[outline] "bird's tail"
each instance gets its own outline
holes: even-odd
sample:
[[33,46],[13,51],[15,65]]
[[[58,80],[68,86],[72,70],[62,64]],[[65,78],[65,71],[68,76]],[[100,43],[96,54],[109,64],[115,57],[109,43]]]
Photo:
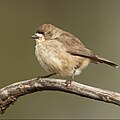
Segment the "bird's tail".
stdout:
[[99,61],[98,62],[107,64],[116,68],[120,67],[115,63],[111,61],[104,58],[100,57],[96,55],[95,56],[95,61]]

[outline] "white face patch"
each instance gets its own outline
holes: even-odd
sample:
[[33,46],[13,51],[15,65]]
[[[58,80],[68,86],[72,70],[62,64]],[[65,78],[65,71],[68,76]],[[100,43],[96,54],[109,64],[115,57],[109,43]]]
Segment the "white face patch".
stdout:
[[35,35],[42,39],[43,38],[45,37],[41,34],[37,33],[35,33]]
[[36,36],[39,38],[35,39],[37,44],[42,42],[45,41],[44,36],[43,35],[39,33],[35,33],[35,37]]

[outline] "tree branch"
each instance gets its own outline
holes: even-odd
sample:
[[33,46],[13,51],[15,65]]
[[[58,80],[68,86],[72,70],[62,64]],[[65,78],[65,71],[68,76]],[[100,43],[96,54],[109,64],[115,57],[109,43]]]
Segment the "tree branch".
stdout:
[[80,96],[82,96],[93,99],[106,102],[108,103],[112,103],[120,106],[120,93],[112,92],[113,91],[104,90],[97,88],[85,85],[72,81],[72,83],[68,85],[66,85],[66,80],[50,78],[42,78],[36,79],[38,78],[34,78],[32,79],[23,81],[12,84],[1,89],[0,90],[0,114],[4,113],[5,110],[19,98],[19,97],[24,95],[27,94],[39,91],[48,90],[56,90],[65,92],[73,94]]

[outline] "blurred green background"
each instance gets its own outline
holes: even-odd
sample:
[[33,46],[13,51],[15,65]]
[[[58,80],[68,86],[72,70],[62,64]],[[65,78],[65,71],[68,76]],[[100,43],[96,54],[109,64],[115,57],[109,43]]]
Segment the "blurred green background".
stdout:
[[[47,74],[40,66],[34,54],[35,41],[30,38],[30,37],[42,23],[50,23],[72,33],[78,37],[89,48],[97,54],[109,59],[119,64],[120,65],[120,5],[120,0],[0,0],[0,65],[0,86],[1,88],[12,83],[32,78],[39,75],[43,75]],[[19,98],[17,102],[12,106],[0,117],[3,118],[53,118],[120,118],[120,107],[115,105],[97,101],[69,94],[56,91],[57,92],[49,91],[44,91],[27,95]],[[120,92],[120,68],[116,69],[106,65],[101,64],[97,65],[91,63],[88,68],[84,70],[80,76],[76,77],[76,81],[85,84],[93,86],[118,92]]]

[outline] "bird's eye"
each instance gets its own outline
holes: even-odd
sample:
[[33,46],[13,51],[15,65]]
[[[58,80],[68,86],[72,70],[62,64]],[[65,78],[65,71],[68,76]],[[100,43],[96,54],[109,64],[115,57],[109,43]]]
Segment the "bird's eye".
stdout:
[[44,35],[44,32],[40,31],[37,31],[37,33]]

